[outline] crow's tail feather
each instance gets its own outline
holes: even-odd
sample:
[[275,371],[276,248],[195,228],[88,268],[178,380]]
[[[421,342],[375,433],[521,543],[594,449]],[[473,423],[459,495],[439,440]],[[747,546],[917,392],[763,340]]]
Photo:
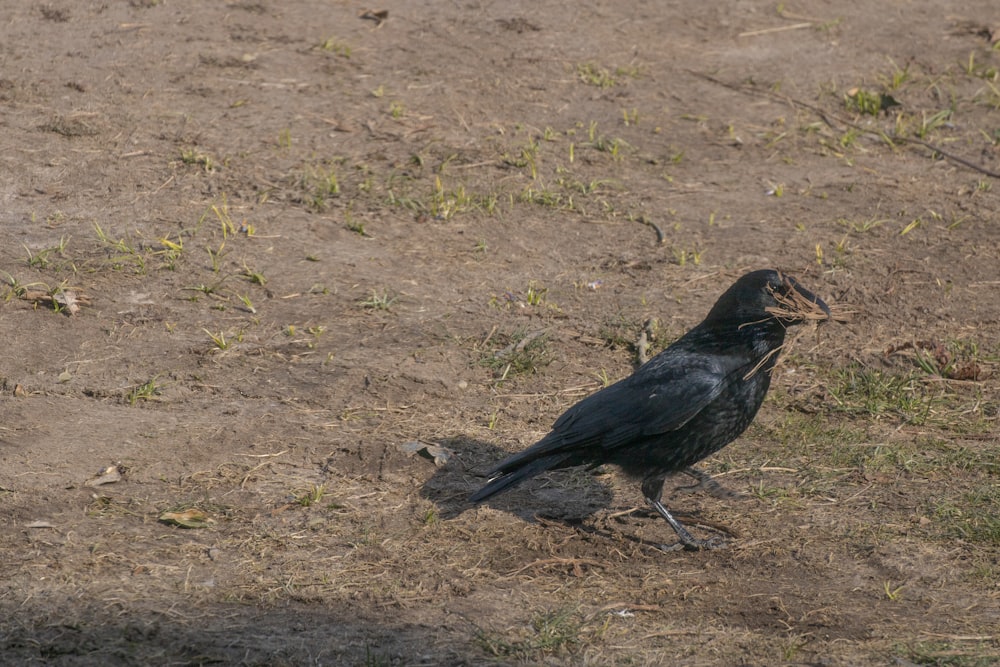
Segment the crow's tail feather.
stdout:
[[555,454],[535,459],[513,470],[507,471],[500,468],[503,472],[498,476],[490,480],[486,485],[470,496],[469,501],[473,503],[477,503],[518,484],[544,471],[561,467],[570,457],[566,454]]

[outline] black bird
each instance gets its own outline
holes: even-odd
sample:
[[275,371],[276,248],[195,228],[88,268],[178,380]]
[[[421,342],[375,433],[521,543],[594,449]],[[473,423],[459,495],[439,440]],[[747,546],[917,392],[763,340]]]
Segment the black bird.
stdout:
[[682,546],[689,549],[714,548],[715,541],[695,539],[671,514],[660,500],[665,477],[681,471],[694,477],[711,492],[724,492],[708,475],[690,466],[719,450],[739,436],[753,420],[769,388],[771,373],[785,338],[786,328],[806,321],[831,319],[830,309],[819,297],[800,286],[795,279],[775,270],[758,270],[742,276],[718,299],[705,320],[628,377],[581,400],[556,420],[549,434],[529,448],[502,461],[489,472],[490,481],[469,498],[476,504],[544,471],[582,465],[616,464],[628,475],[641,480],[641,489],[647,501],[675,530]]

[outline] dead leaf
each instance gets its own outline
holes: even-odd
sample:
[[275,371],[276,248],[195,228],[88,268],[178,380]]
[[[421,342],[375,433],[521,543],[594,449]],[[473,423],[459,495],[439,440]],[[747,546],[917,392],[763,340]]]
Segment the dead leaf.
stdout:
[[981,367],[974,362],[968,362],[950,373],[950,379],[968,381],[977,381],[980,379],[981,371]]
[[164,512],[159,516],[158,520],[164,523],[190,529],[204,528],[215,521],[207,513],[197,508],[190,508],[182,511],[170,511]]
[[76,293],[71,291],[58,292],[53,298],[55,302],[61,306],[72,316],[76,314],[80,309],[79,300]]
[[120,481],[122,477],[121,471],[119,465],[114,465],[103,468],[98,475],[84,483],[84,486],[95,487]]
[[380,27],[387,19],[389,14],[388,10],[364,10],[358,17],[364,20],[371,20],[376,23],[376,27]]
[[452,454],[451,450],[442,446],[431,443],[426,443],[418,441],[411,441],[400,445],[401,450],[410,455],[416,453],[423,457],[433,461],[436,466],[441,467],[447,464]]
[[21,299],[36,303],[43,303],[51,306],[55,309],[60,309],[66,312],[70,315],[75,315],[80,309],[81,305],[90,305],[91,301],[86,295],[81,292],[74,290],[64,290],[60,289],[54,293],[32,290],[26,290],[19,295]]

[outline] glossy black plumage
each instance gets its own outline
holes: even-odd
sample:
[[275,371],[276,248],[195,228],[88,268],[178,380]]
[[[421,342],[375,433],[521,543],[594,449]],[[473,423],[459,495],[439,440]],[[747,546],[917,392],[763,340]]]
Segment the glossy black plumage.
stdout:
[[496,465],[489,473],[491,480],[469,499],[477,503],[544,471],[580,465],[616,464],[631,476],[642,480],[642,490],[647,500],[675,529],[683,546],[694,549],[713,545],[691,536],[660,501],[664,479],[675,472],[687,472],[704,482],[704,476],[689,466],[719,450],[740,435],[753,420],[769,388],[771,372],[785,337],[786,328],[804,321],[830,318],[826,304],[791,278],[775,270],[761,270],[744,275],[719,298],[704,321],[628,377],[581,400],[556,420],[550,433],[534,445]]

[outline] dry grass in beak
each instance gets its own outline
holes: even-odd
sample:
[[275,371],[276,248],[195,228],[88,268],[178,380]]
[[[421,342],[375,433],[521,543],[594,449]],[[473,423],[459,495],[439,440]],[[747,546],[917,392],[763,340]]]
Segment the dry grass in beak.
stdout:
[[786,293],[771,292],[778,305],[765,308],[766,312],[782,320],[799,321],[821,321],[831,319],[842,321],[832,315],[833,311],[829,314],[817,303],[810,300],[792,286]]
[[[847,310],[840,306],[829,307],[829,313],[816,302],[810,300],[796,289],[793,285],[787,283],[790,289],[784,294],[770,290],[778,305],[765,308],[766,312],[782,320],[791,321],[804,321],[817,323],[827,320],[831,320],[842,323],[848,322],[853,311]],[[743,377],[746,381],[761,369],[769,358],[783,350],[789,349],[799,337],[806,332],[802,331],[786,342],[780,347],[771,351],[760,359],[756,365]]]
[[838,304],[831,306],[828,304],[830,311],[830,315],[828,319],[838,323],[845,323],[850,321],[856,311],[842,305]]

